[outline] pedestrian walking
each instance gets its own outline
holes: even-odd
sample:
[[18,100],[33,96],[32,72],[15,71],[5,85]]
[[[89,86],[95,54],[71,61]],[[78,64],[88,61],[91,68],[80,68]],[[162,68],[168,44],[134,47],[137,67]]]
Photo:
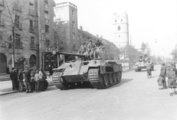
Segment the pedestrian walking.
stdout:
[[147,78],[151,78],[152,77],[151,68],[151,62],[149,60],[147,63]]
[[166,89],[167,88],[166,81],[166,66],[164,62],[161,66],[160,74],[159,77],[158,81],[159,89]]

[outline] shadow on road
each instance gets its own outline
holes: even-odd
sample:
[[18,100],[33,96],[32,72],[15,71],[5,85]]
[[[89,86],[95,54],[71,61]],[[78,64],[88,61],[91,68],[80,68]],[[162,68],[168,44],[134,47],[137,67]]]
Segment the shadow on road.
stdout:
[[111,87],[110,88],[110,89],[121,86],[133,80],[134,79],[127,78],[123,78],[120,83]]

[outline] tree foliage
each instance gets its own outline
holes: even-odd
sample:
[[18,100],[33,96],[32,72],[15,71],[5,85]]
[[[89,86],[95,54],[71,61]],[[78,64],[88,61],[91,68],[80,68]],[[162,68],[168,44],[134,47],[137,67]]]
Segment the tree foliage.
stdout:
[[149,45],[148,44],[143,42],[141,45],[141,52],[144,54],[148,54],[146,55],[150,56],[150,50],[151,52]]

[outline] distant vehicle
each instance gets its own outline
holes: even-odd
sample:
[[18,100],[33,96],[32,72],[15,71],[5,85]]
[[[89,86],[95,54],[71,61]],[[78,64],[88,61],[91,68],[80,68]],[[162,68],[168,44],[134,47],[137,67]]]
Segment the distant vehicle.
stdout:
[[[104,89],[112,86],[116,84],[120,83],[122,75],[122,66],[121,64],[117,64],[116,61],[112,60],[104,60],[98,59],[88,60],[84,60],[84,55],[75,54],[71,54],[70,53],[71,58],[75,58],[74,59],[70,59],[70,61],[64,62],[62,65],[57,68],[53,69],[53,73],[54,71],[52,78],[54,85],[61,90],[68,89],[72,86],[78,84],[80,85],[85,84],[89,84],[94,88],[100,89]],[[69,55],[69,53],[66,53],[68,55]],[[64,56],[65,54],[65,53],[63,53]]]
[[[146,71],[148,62],[150,59],[147,55],[143,55],[145,56],[140,56],[138,62],[136,62],[135,67],[135,71],[137,72],[143,70],[141,69],[145,69]],[[154,68],[154,64],[155,63],[151,62],[151,69],[153,72]]]

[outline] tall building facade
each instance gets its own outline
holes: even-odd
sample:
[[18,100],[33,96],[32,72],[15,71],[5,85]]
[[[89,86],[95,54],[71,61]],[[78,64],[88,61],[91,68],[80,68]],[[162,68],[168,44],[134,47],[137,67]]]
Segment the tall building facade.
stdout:
[[127,45],[129,44],[129,30],[128,17],[127,13],[121,13],[117,14],[117,12],[114,16],[113,21],[114,19],[113,23],[114,21],[114,31],[115,41],[114,41],[117,47],[122,48],[123,48]]
[[78,28],[77,11],[77,6],[69,2],[62,2],[64,3],[60,3],[56,4],[55,11],[55,21],[57,24],[56,32],[59,34],[60,38],[60,42],[63,46],[63,51],[70,52],[76,52],[78,47],[81,45],[80,40],[78,38]]
[[0,0],[0,73],[2,73],[6,72],[7,68],[11,68],[13,63],[13,57],[16,64],[22,62],[31,67],[37,64],[36,62],[37,60],[37,54],[39,50],[40,47],[41,51],[42,51],[46,50],[43,48],[49,47],[53,40],[53,29],[52,31],[53,25],[54,10],[53,12],[54,3],[53,0]]

